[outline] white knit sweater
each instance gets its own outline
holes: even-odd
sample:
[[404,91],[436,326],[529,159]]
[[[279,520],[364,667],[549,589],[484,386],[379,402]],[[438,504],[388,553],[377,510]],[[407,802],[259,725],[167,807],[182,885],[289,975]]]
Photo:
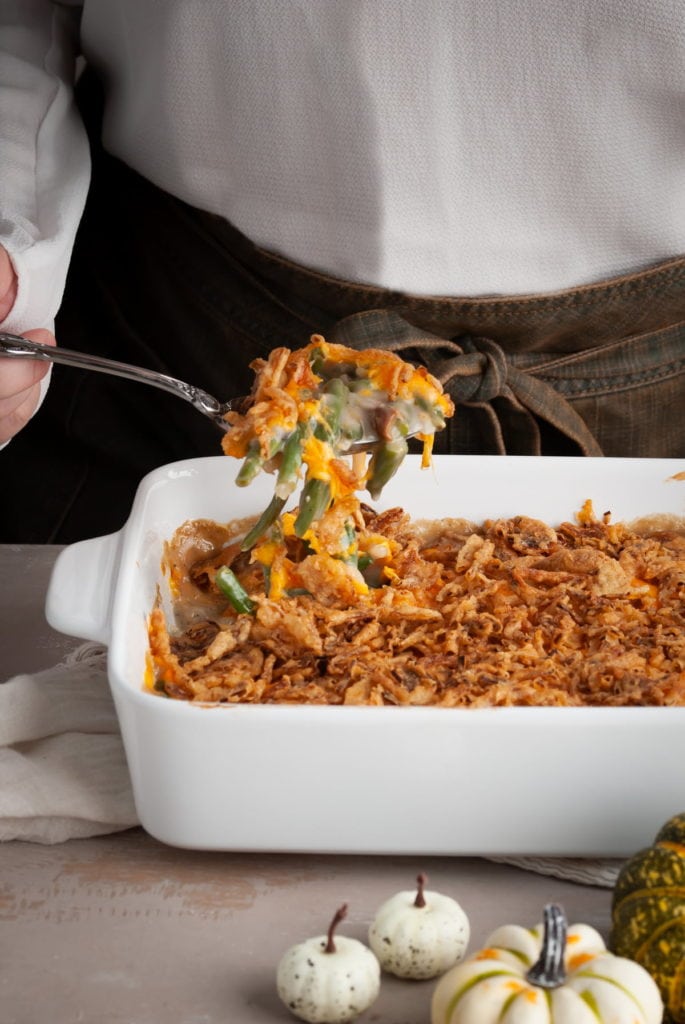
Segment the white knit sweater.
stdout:
[[681,0],[303,0],[89,0],[71,7],[46,0],[0,0],[0,243],[8,248],[20,276],[18,299],[6,324],[16,330],[50,324],[57,310],[89,177],[87,142],[70,100],[74,55],[67,42],[70,17],[82,13],[79,42],[86,59],[103,71],[109,88],[103,140],[110,151],[163,188],[194,205],[225,215],[260,245],[334,275],[420,293],[467,295],[553,291],[623,273],[685,251],[685,6]]

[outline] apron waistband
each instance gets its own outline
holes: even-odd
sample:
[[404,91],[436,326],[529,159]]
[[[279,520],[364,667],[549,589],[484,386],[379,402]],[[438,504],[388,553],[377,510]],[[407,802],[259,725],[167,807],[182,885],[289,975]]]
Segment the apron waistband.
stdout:
[[255,245],[226,220],[203,211],[193,211],[198,225],[260,278],[267,286],[313,314],[320,326],[321,317],[334,322],[356,313],[372,310],[392,310],[411,323],[440,337],[454,338],[464,335],[486,336],[502,344],[508,352],[583,352],[619,338],[656,331],[685,319],[685,256],[674,257],[634,273],[551,293],[510,296],[455,297],[414,295],[340,279],[295,263]]
[[[127,218],[145,222],[150,256],[159,260],[160,274],[187,281],[186,293],[168,297],[189,318],[210,300],[214,324],[224,316],[251,341],[242,353],[246,364],[277,345],[300,347],[315,332],[355,348],[386,347],[402,353],[408,361],[426,365],[454,399],[458,413],[436,440],[436,452],[472,450],[506,454],[616,454],[614,438],[605,450],[601,428],[589,424],[583,406],[584,393],[609,395],[616,390],[639,387],[643,378],[675,375],[685,360],[682,334],[655,353],[649,340],[636,348],[635,341],[685,322],[685,257],[674,258],[632,274],[553,293],[516,296],[449,297],[412,295],[332,277],[258,247],[225,219],[193,207],[164,192],[106,154],[100,154],[98,179],[104,180],[108,191],[127,195]],[[626,415],[640,416],[639,402],[634,402]],[[468,426],[458,407],[471,409]],[[658,363],[645,372],[645,360]]]

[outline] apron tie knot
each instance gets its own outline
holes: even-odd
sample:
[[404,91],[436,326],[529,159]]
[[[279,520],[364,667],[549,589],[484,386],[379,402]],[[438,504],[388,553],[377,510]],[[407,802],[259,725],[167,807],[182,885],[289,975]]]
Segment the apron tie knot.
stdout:
[[[451,434],[459,425],[459,406],[477,409],[489,438],[486,447],[499,454],[542,455],[543,432],[550,428],[562,434],[570,443],[569,452],[590,456],[602,456],[602,450],[587,425],[562,394],[533,373],[517,369],[500,345],[490,338],[464,335],[451,339],[441,338],[408,322],[394,308],[356,313],[337,322],[328,334],[328,340],[357,349],[376,348],[397,352],[410,362],[421,362],[440,383],[456,405],[457,412],[438,441],[437,452],[451,440]],[[507,427],[506,432],[500,417],[505,406]]]
[[491,339],[466,336],[457,339],[452,343],[462,349],[464,355],[457,355],[445,362],[440,371],[440,379],[443,386],[447,386],[455,403],[485,404],[506,393],[509,373],[509,369],[506,355],[500,346]]

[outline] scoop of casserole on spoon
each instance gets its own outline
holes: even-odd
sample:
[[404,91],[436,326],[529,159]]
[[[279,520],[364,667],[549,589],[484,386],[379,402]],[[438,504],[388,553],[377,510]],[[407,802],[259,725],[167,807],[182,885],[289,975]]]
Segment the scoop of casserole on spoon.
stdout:
[[[455,408],[437,380],[423,367],[415,367],[388,350],[377,349],[358,350],[326,342],[321,335],[313,335],[309,344],[301,349],[274,348],[267,360],[257,359],[251,364],[256,376],[251,395],[223,402],[198,387],[156,371],[55,346],[46,345],[0,331],[0,357],[38,359],[117,376],[157,387],[187,401],[224,431],[222,451],[243,461],[235,482],[244,487],[262,470],[276,474],[275,496],[248,538],[252,544],[276,519],[301,479],[305,478],[295,531],[299,537],[341,496],[366,488],[374,499],[398,469],[408,451],[408,439],[414,436],[423,441],[423,465],[429,465],[435,431],[442,429]],[[352,454],[352,467],[343,458]]]

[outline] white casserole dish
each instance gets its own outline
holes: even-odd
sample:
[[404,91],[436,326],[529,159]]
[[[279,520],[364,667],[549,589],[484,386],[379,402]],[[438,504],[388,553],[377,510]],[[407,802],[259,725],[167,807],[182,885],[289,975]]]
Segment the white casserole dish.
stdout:
[[[272,495],[273,477],[261,476],[245,490],[233,486],[237,463],[221,457],[178,462],[153,472],[141,484],[127,525],[118,533],[70,545],[58,557],[47,596],[47,619],[56,630],[109,645],[109,680],[120,722],[139,817],[146,830],[166,844],[199,849],[411,854],[625,856],[649,842],[664,820],[685,808],[685,708],[515,708],[475,709],[255,706],[204,707],[158,697],[142,689],[147,645],[146,622],[159,586],[167,587],[161,569],[162,545],[186,519],[209,518],[223,522],[260,512]],[[415,517],[459,516],[474,520],[524,514],[555,524],[572,518],[589,497],[598,515],[610,510],[613,522],[658,513],[685,516],[685,462],[662,460],[436,456],[433,470],[421,471],[418,456],[410,456],[376,506],[402,505]]]

